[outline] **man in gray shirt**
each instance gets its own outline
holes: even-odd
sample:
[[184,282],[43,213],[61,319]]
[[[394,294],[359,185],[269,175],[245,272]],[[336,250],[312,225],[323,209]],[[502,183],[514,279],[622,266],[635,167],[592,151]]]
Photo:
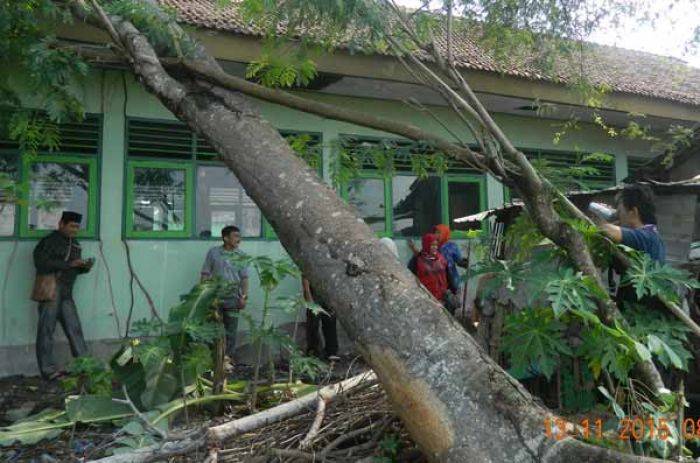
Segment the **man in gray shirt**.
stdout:
[[248,296],[248,268],[234,261],[242,255],[238,248],[241,238],[239,229],[234,226],[225,226],[222,231],[223,245],[211,248],[208,252],[201,271],[201,280],[218,278],[231,285],[231,291],[222,298],[220,308],[225,329],[226,349],[226,362],[230,367],[235,351],[236,337],[238,322],[237,312],[245,308]]

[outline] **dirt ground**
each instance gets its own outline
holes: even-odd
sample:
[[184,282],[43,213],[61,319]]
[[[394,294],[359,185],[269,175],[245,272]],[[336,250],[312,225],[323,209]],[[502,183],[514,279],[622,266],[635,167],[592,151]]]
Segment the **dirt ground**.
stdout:
[[[63,409],[65,398],[68,394],[63,391],[57,381],[45,381],[38,377],[11,376],[0,380],[0,426],[8,425],[20,418],[36,413],[47,408]],[[10,447],[0,448],[0,462],[27,462],[46,463],[80,461],[87,456],[112,434],[108,428],[87,427],[83,429],[68,430],[59,439],[41,442],[33,446],[27,447],[16,445]]]

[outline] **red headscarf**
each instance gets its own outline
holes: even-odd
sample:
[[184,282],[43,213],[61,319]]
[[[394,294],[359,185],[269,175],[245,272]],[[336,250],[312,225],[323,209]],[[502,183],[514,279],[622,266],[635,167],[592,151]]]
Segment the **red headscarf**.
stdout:
[[448,241],[449,241],[451,232],[449,226],[444,224],[439,224],[434,227],[434,233],[438,235],[439,239],[438,242],[440,247]]
[[433,243],[437,241],[439,247],[439,236],[435,234],[426,233],[422,238],[422,246],[421,255],[429,257],[434,257],[434,255],[431,251],[431,247]]
[[416,266],[416,273],[420,281],[430,292],[437,300],[442,302],[448,289],[447,276],[447,262],[440,252],[431,254],[430,249],[432,244],[438,241],[438,236],[433,234],[427,234],[422,237],[422,253],[417,257]]

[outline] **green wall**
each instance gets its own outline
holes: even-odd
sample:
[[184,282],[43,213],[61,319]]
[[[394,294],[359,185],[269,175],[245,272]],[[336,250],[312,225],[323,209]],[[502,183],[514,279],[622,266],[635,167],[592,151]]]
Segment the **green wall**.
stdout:
[[[125,149],[125,117],[172,119],[172,115],[154,98],[138,86],[131,77],[116,71],[100,71],[90,76],[82,90],[88,112],[103,113],[103,131],[100,176],[99,240],[83,239],[84,256],[96,256],[97,262],[92,272],[77,281],[75,295],[86,337],[90,340],[115,338],[117,333],[113,313],[117,313],[123,324],[130,305],[131,294],[122,235]],[[152,296],[156,306],[162,315],[197,281],[200,266],[207,249],[218,242],[199,240],[130,240],[129,244],[135,270]],[[23,358],[30,359],[35,335],[37,315],[35,304],[28,299],[34,274],[30,255],[37,240],[0,240],[0,285],[0,354],[14,352],[6,349],[13,346],[21,350]],[[626,155],[642,156],[648,155],[643,145],[609,139],[593,127],[584,127],[557,146],[552,144],[553,125],[551,121],[498,114],[497,119],[517,146],[524,148],[543,148],[565,150],[605,151],[616,155],[618,170],[626,168]],[[321,132],[326,146],[340,134],[382,135],[378,132],[301,113],[271,104],[261,103],[262,112],[271,123],[280,129]],[[412,123],[448,136],[442,127],[431,118],[412,110],[402,103],[316,94],[304,92],[310,97]],[[245,252],[279,257],[285,254],[278,242],[262,239],[245,239],[241,247]],[[490,177],[488,181],[488,205],[493,206],[501,205],[503,188]],[[135,286],[134,319],[146,317],[148,312],[147,304],[140,290]],[[249,310],[255,311],[261,300],[257,282],[253,280]],[[17,366],[17,362],[0,362],[0,375],[26,371]],[[457,122],[444,108],[435,108],[435,112],[446,122],[457,129]],[[298,290],[299,282],[287,281],[282,290],[287,293]],[[323,149],[326,181],[331,150],[327,147]],[[408,253],[404,241],[397,240],[404,259]],[[128,91],[126,101],[123,88],[125,81]]]

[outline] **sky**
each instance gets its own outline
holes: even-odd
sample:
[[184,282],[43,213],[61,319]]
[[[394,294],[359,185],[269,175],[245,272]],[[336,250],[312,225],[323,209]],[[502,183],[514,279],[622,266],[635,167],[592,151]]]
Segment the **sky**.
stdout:
[[[695,27],[700,25],[700,0],[647,0],[649,7],[649,13],[658,13],[660,18],[652,23],[646,23],[639,25],[636,20],[631,19],[623,22],[615,28],[608,26],[603,26],[594,32],[587,40],[597,43],[644,51],[656,54],[680,58],[695,67],[700,68],[700,51],[692,54],[685,51],[685,45],[692,36]],[[416,7],[422,4],[422,0],[396,0],[401,4],[408,7]],[[439,6],[442,2],[436,1],[434,6]]]

